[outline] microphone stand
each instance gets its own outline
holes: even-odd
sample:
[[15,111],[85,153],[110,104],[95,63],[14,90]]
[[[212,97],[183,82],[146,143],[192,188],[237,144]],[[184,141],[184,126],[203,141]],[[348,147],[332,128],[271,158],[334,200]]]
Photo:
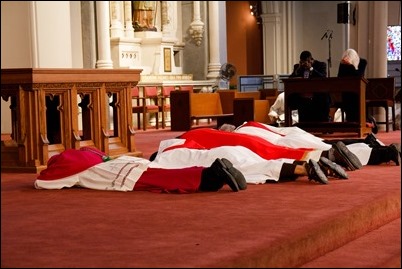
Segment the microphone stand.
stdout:
[[328,37],[328,44],[329,56],[327,62],[328,60],[328,77],[330,77],[330,68],[332,67],[331,52],[331,47],[332,33],[332,29]]
[[321,40],[325,38],[328,40],[329,58],[328,56],[327,63],[328,61],[327,67],[328,71],[327,72],[327,77],[330,77],[330,69],[332,65],[331,52],[331,45],[332,35],[333,31],[331,30],[327,30],[324,34]]

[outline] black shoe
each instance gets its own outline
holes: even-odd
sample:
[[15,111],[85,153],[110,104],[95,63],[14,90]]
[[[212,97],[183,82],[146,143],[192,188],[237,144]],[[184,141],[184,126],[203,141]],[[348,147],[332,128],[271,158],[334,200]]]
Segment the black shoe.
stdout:
[[336,161],[335,156],[335,150],[333,145],[328,151],[328,157],[327,157],[330,161],[334,162]]
[[226,166],[226,170],[234,177],[238,185],[240,190],[244,190],[247,189],[247,183],[244,176],[239,170],[235,168],[231,162],[227,159],[226,158],[222,158],[221,160],[224,164]]
[[328,159],[329,158],[321,157],[318,163],[320,165],[321,169],[327,177],[334,177],[344,179],[348,179],[348,176],[344,169],[339,165],[334,162],[333,162]]
[[390,159],[395,162],[397,166],[399,166],[401,162],[401,148],[400,144],[396,143],[391,143],[393,144],[389,145],[390,155]]
[[318,182],[322,184],[327,184],[329,183],[327,178],[317,162],[311,159],[309,160],[309,164],[307,167],[307,171],[309,180],[313,180]]
[[350,151],[342,141],[338,141],[337,143],[333,145],[333,146],[335,150],[334,151],[335,159],[337,163],[342,164],[349,170],[353,171],[362,167],[362,165],[360,161],[357,156]]
[[382,146],[378,141],[376,137],[373,133],[369,133],[371,134],[368,134],[364,140],[364,143],[369,145],[371,147]]
[[370,115],[370,116],[367,117],[367,122],[371,123],[373,125],[372,130],[373,133],[376,134],[378,133],[378,127],[376,121],[374,117]]
[[240,189],[235,178],[230,174],[222,160],[217,158],[213,163],[212,162],[211,168],[213,172],[217,177],[222,179],[225,183],[229,185],[231,189],[235,192],[238,192]]

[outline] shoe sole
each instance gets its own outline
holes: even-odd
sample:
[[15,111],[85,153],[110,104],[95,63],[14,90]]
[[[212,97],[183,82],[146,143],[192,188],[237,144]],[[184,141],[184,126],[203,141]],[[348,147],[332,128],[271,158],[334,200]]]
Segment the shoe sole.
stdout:
[[309,180],[313,180],[318,182],[322,184],[328,184],[329,182],[327,178],[321,169],[318,163],[315,161],[311,159],[309,161],[310,168],[314,169],[315,175],[319,178],[314,178],[313,175],[309,175]]
[[394,148],[397,153],[397,157],[396,160],[393,161],[395,162],[397,166],[400,166],[401,160],[401,153],[400,144],[397,144],[393,143],[389,146],[392,148]]
[[240,190],[246,190],[247,188],[247,183],[244,176],[239,170],[235,168],[231,162],[225,158],[223,158],[220,160],[224,163],[227,170],[235,179],[238,185]]
[[211,166],[211,167],[216,174],[221,177],[224,181],[234,192],[238,192],[240,189],[235,178],[230,174],[226,167],[226,166],[221,159],[216,159],[212,165]]
[[353,171],[362,167],[362,165],[360,161],[356,155],[349,151],[346,146],[343,142],[339,141],[334,145],[335,151],[335,155],[339,155],[337,156],[346,163],[348,169]]
[[324,157],[321,157],[320,159],[320,163],[322,163],[322,165],[334,172],[334,173],[342,179],[348,179],[348,176],[344,169],[339,165],[335,163]]

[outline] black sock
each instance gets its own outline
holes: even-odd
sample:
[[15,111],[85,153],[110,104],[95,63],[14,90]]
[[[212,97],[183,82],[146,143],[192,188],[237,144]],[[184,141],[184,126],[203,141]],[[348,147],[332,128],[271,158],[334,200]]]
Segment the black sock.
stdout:
[[216,176],[212,169],[209,166],[208,168],[204,168],[201,175],[201,182],[199,188],[200,191],[217,191],[223,187],[224,183],[222,179]]
[[[283,182],[284,181],[293,181],[297,179],[298,175],[295,175],[296,164],[287,163],[283,163],[282,167],[280,172],[279,181]],[[305,163],[304,161],[303,163]]]

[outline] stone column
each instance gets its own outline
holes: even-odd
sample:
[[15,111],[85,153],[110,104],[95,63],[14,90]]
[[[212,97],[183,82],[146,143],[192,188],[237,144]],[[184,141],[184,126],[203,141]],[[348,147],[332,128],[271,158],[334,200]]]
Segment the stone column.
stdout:
[[131,1],[124,1],[124,14],[125,30],[124,28],[125,33],[125,37],[133,38],[134,36],[134,29],[132,19],[132,10]]
[[204,24],[201,20],[200,11],[200,1],[194,1],[193,4],[193,20],[190,25],[190,29],[189,31],[191,36],[194,40],[197,46],[200,46],[202,41],[204,29]]
[[219,76],[219,72],[221,65],[220,61],[219,30],[220,27],[218,27],[219,23],[219,10],[218,1],[208,1],[208,10],[209,26],[208,30],[209,34],[209,59],[207,79],[215,79]]
[[123,29],[121,11],[122,6],[121,8],[122,1],[110,1],[110,6],[111,26],[111,38],[116,37],[122,37],[123,35]]
[[[371,71],[372,77],[387,77],[387,58],[383,55],[385,54],[387,47],[385,40],[387,40],[387,33],[388,11],[388,5],[387,1],[371,1],[370,4],[372,8],[373,12],[373,26],[371,31],[372,39],[371,37],[372,47],[372,62],[367,64],[373,68]],[[383,51],[384,53],[378,53]]]
[[109,15],[109,1],[96,1],[96,9],[97,31],[98,53],[98,58],[96,68],[101,69],[113,69],[113,63],[111,59],[111,48],[110,44],[109,23],[110,20]]
[[176,38],[177,24],[177,1],[162,1],[161,4],[161,21],[163,37],[165,37]]
[[263,6],[264,14],[261,15],[263,28],[263,36],[267,37],[269,36],[272,38],[264,38],[263,41],[264,65],[264,74],[274,74],[283,73],[282,67],[284,59],[282,57],[282,45],[285,43],[282,34],[287,32],[282,32],[281,25],[281,15],[279,11],[279,1],[266,1]]
[[[371,69],[370,70],[371,77],[387,77],[387,58],[385,54],[387,47],[385,40],[387,40],[388,7],[388,1],[369,1],[369,10],[372,10],[372,20],[370,29],[369,36],[371,36],[370,41],[372,44],[372,49],[370,53],[371,62],[369,59],[368,61],[368,65]],[[384,109],[380,108],[373,108],[373,110],[367,112],[373,115],[377,121],[385,121],[386,115]],[[379,130],[385,130],[385,125],[379,125]]]

